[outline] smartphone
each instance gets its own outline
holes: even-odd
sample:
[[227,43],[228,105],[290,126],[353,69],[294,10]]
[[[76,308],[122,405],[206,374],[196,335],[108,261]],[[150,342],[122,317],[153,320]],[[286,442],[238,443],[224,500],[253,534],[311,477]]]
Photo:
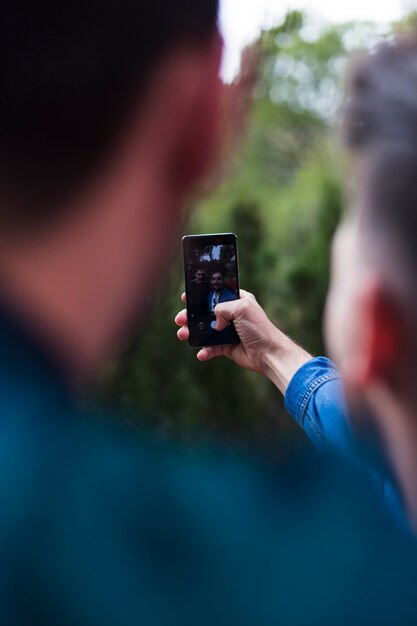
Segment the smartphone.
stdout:
[[185,284],[190,346],[195,347],[230,344],[238,344],[240,340],[232,322],[222,331],[215,330],[216,317],[213,310],[218,303],[239,299],[239,285],[237,239],[235,233],[216,233],[218,234],[188,235],[183,237],[183,249]]

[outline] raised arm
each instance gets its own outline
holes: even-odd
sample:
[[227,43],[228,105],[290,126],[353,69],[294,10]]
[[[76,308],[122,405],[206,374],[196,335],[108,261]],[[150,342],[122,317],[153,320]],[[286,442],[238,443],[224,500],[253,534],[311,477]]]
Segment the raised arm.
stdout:
[[[269,319],[253,295],[246,291],[240,290],[241,299],[218,304],[215,309],[217,321],[217,330],[222,330],[232,320],[242,342],[237,345],[229,345],[205,347],[198,352],[197,357],[200,361],[206,361],[219,356],[224,356],[236,362],[240,367],[254,371],[268,377],[284,395],[292,377],[301,366],[312,358],[310,354],[305,351],[278,329]],[[188,340],[187,314],[184,308],[175,318],[176,324],[180,326],[177,335],[181,341]],[[186,300],[184,294],[181,299]]]
[[[269,319],[252,294],[241,289],[239,300],[216,305],[217,330],[221,330],[232,320],[242,342],[237,345],[214,346],[202,348],[196,355],[201,362],[220,356],[224,356],[236,362],[239,366],[259,373],[270,379],[284,396],[286,409],[302,428],[315,447],[336,451],[352,462],[362,465],[376,487],[386,507],[402,525],[406,524],[402,501],[389,474],[377,466],[365,461],[360,449],[352,434],[339,371],[331,361],[323,357],[313,357],[278,329]],[[187,313],[182,309],[174,319],[180,327],[177,334],[181,341],[188,340]]]

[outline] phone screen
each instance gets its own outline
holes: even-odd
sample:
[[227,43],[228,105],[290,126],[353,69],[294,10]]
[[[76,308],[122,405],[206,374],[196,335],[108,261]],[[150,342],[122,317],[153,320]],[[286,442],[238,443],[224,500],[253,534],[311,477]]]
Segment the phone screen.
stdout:
[[227,234],[189,235],[183,237],[183,248],[187,311],[190,336],[189,341],[191,346],[198,347],[202,346],[228,344],[237,344],[240,340],[232,323],[220,332],[215,329],[216,318],[213,310],[218,303],[239,299],[239,287],[237,245],[236,235],[232,233]]

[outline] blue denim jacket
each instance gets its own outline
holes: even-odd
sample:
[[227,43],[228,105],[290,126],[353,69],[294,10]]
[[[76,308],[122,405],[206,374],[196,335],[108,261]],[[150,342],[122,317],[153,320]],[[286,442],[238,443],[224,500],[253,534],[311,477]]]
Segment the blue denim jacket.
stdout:
[[335,365],[328,359],[324,357],[316,357],[305,364],[296,372],[289,384],[285,397],[285,408],[303,429],[316,448],[327,450],[334,450],[364,468],[377,490],[385,506],[401,526],[409,529],[400,493],[385,463],[380,463],[373,455],[365,454],[363,448],[353,436],[350,426],[347,408],[343,391],[341,376]]

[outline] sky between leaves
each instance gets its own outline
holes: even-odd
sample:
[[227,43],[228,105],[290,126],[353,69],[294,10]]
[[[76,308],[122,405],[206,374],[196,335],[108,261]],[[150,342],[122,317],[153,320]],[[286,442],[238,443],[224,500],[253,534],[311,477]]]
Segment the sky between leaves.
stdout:
[[400,19],[417,7],[417,0],[288,0],[221,0],[220,25],[225,41],[225,48],[222,71],[222,75],[225,80],[231,80],[239,67],[240,52],[245,45],[256,37],[260,30],[275,25],[288,10],[298,9],[305,10],[310,17],[310,29],[318,29],[321,25],[331,22],[344,22],[354,20],[368,20],[384,24]]

